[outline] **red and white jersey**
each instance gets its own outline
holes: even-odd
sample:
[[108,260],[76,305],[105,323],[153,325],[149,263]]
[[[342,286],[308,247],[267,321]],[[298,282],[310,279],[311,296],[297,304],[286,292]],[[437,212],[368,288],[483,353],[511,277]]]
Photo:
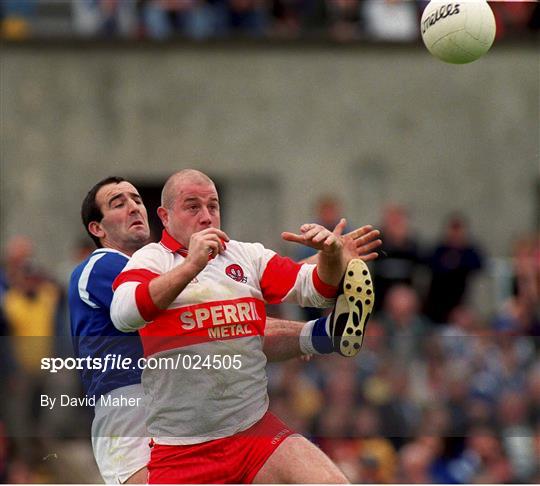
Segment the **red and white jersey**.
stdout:
[[165,231],[161,242],[149,244],[135,253],[114,283],[115,292],[111,308],[111,317],[116,327],[122,331],[139,329],[146,358],[168,358],[168,369],[164,369],[166,360],[151,360],[154,368],[144,368],[142,382],[148,401],[147,426],[156,443],[176,445],[197,443],[229,436],[248,428],[260,419],[268,409],[266,358],[262,350],[262,341],[266,322],[265,303],[297,302],[302,306],[327,307],[332,305],[337,290],[321,281],[314,265],[300,265],[265,248],[260,243],[227,242],[225,252],[210,260],[207,266],[191,281],[166,310],[160,312],[151,300],[148,287],[152,279],[167,272],[184,261],[187,251]]

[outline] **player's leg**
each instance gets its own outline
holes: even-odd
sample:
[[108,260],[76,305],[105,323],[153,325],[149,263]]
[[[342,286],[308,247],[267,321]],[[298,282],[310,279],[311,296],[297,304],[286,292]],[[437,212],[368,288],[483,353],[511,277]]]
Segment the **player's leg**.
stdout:
[[360,351],[363,341],[367,324],[372,312],[374,301],[374,294],[373,283],[367,265],[361,259],[354,259],[349,262],[343,281],[341,292],[338,297],[330,315],[305,323],[269,318],[266,326],[263,349],[269,361],[280,361],[303,355],[322,354],[337,352],[344,356],[353,357]]
[[[92,423],[92,446],[95,459],[104,482],[108,484],[120,483],[141,484],[147,483],[147,471],[146,466],[150,459],[149,437],[145,425],[145,406],[131,406],[109,407],[96,404],[94,419]],[[129,398],[141,399],[143,395],[142,384],[135,384],[115,389],[105,396],[117,397],[122,396]]]
[[365,262],[359,259],[353,259],[348,264],[342,285],[342,293],[338,297],[332,313],[328,319],[328,332],[333,340],[333,346],[335,350],[344,356],[350,357],[354,356],[359,352],[362,345],[365,333],[365,328],[372,312],[374,301],[374,292],[372,279],[368,268]]
[[302,484],[311,483],[334,484],[348,484],[348,480],[333,462],[316,446],[300,435],[293,435],[286,438],[283,442],[272,454],[254,477],[253,483],[259,484],[278,483],[290,483]]
[[146,484],[148,481],[148,469],[145,467],[136,472],[126,480],[123,484]]

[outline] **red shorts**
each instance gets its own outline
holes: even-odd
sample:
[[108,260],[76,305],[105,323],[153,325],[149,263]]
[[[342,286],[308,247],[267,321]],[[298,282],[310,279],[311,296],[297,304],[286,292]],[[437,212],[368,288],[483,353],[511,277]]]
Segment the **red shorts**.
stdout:
[[192,445],[167,445],[153,444],[150,460],[148,467],[150,484],[163,484],[180,483],[187,484],[216,483],[220,484],[233,483],[251,483],[257,473],[277,447],[283,442],[285,438],[294,433],[287,426],[271,413],[267,412],[262,419],[248,429],[232,436]]

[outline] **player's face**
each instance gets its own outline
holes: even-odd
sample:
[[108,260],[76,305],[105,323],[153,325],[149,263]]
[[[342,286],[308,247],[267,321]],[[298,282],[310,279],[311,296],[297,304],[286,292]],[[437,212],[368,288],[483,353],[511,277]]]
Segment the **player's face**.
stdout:
[[96,195],[96,202],[101,210],[103,217],[98,226],[102,234],[98,235],[101,239],[103,246],[113,248],[128,254],[132,253],[148,242],[150,234],[147,211],[138,192],[134,186],[126,181],[116,184],[111,184],[101,187]]
[[169,232],[176,240],[187,248],[192,234],[208,228],[220,228],[220,210],[218,194],[214,185],[205,183],[195,182],[184,182],[178,184],[177,190],[178,194],[172,209],[168,213],[168,220],[165,224]]

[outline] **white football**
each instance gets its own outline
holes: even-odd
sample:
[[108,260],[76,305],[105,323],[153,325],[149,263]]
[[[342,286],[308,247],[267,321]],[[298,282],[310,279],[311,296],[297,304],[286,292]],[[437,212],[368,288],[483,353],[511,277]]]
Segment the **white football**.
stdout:
[[486,0],[467,0],[452,2],[447,1],[433,0],[426,6],[421,19],[421,32],[424,43],[431,54],[443,61],[456,64],[464,64],[477,60],[489,50],[494,40],[496,31],[495,16]]

